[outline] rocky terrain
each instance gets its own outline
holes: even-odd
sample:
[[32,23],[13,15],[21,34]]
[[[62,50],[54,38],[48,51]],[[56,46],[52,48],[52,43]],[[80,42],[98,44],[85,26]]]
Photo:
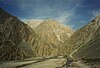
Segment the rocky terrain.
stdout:
[[42,21],[35,21],[40,23],[37,25],[35,22],[31,21],[32,25],[34,23],[35,25],[28,27],[29,23],[28,21],[28,25],[22,22],[16,17],[11,15],[2,9],[0,9],[0,14],[1,12],[0,19],[0,41],[1,39],[0,44],[0,59],[3,60],[18,60],[23,59],[29,57],[38,56],[36,57],[41,56],[54,56],[65,55],[65,52],[63,44],[73,33],[73,31],[70,27],[62,25],[62,24],[54,20],[48,19],[50,20],[45,20],[41,22]]
[[30,57],[34,55],[34,52],[32,48],[32,45],[31,45],[34,38],[35,33],[32,29],[22,22],[16,17],[13,16],[6,12],[2,9],[0,7],[0,61],[3,60],[1,61],[7,60],[5,61],[10,60],[15,60],[24,59],[26,57]]
[[[73,31],[70,27],[66,26],[63,25],[55,20],[49,19],[47,20],[45,20],[40,23],[37,27],[35,25],[36,28],[33,27],[33,29],[37,35],[35,38],[34,45],[33,46],[35,50],[36,56],[55,56],[64,55],[65,54],[64,47],[63,43],[70,38],[70,37],[73,33]],[[35,23],[33,22],[32,22],[30,23]]]
[[[67,49],[66,49],[69,54],[71,53],[71,54],[75,53],[78,49],[85,45],[89,43],[93,40],[97,39],[100,35],[100,16],[98,16],[88,24],[75,32],[70,38],[67,42],[66,40],[65,46],[66,44]],[[99,40],[98,39],[98,41],[99,41]],[[99,45],[99,44],[98,43],[98,45]],[[86,45],[86,47],[87,47],[87,46]]]
[[11,15],[2,9],[0,7],[0,68],[42,68],[83,68],[100,68],[100,53],[99,55],[100,49],[100,16],[98,16],[88,24],[85,26],[79,29],[74,32],[72,28],[64,25],[55,20],[50,19],[46,20],[33,21],[35,20],[28,21],[28,23],[26,24],[22,22],[16,17]]

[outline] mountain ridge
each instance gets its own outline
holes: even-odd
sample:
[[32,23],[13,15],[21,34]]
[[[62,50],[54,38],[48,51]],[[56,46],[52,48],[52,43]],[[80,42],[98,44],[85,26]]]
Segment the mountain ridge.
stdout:
[[[100,16],[98,16],[88,24],[82,28],[76,31],[70,38],[66,43],[67,43],[66,46],[67,47],[69,47],[69,51],[68,52],[70,51],[71,55],[72,53],[71,53],[73,50],[73,53],[78,50],[78,48],[79,48],[85,45],[90,42],[90,41],[94,39],[98,36],[100,36],[100,30],[99,32],[100,28]],[[66,50],[67,50],[67,49],[66,48]],[[74,50],[75,50],[75,51],[74,52]]]
[[[30,48],[32,47],[30,42],[29,41],[30,36],[33,36],[34,38],[34,34],[35,35],[33,30],[25,24],[18,19],[18,18],[11,15],[4,10],[2,9],[0,9],[0,14],[1,12],[0,17],[0,41],[1,39],[0,44],[0,60],[4,61],[7,60],[5,61],[12,60],[17,60],[21,59],[20,60],[25,58],[27,57],[31,57],[35,54],[34,53],[33,49],[27,50],[25,49],[27,48],[22,48],[21,46],[27,47]],[[23,43],[24,45],[21,44]],[[30,54],[33,53],[32,55]]]
[[35,38],[35,43],[34,41],[35,44],[33,46],[36,51],[34,51],[38,53],[36,53],[37,55],[38,56],[51,56],[64,55],[65,51],[63,51],[64,47],[63,48],[63,44],[65,41],[66,40],[73,34],[73,30],[71,28],[64,25],[55,20],[49,19],[42,21],[35,29],[33,26],[33,29],[38,36]]

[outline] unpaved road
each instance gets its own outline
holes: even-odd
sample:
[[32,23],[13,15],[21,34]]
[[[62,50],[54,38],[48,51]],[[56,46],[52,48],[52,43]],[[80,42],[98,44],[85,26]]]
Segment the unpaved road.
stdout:
[[65,64],[66,64],[66,60],[67,61],[65,58],[59,57],[57,58],[54,57],[50,58],[42,58],[34,59],[30,59],[22,61],[16,61],[2,62],[0,64],[0,68],[55,68],[60,67]]
[[44,57],[31,58],[21,61],[14,61],[4,62],[0,62],[0,68],[94,68],[91,66],[86,64],[81,61],[72,61],[71,63],[67,63],[69,62],[68,59],[64,58],[61,56],[59,57],[52,57],[42,58]]

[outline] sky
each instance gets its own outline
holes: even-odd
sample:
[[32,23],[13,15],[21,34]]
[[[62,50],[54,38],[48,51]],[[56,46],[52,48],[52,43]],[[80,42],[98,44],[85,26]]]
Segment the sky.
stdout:
[[34,19],[39,20],[54,19],[58,21],[59,21],[59,22],[72,27],[74,30],[75,28],[75,30],[80,28],[86,25],[87,24],[98,15],[100,15],[100,0],[0,0],[0,7],[2,8],[11,14],[17,17],[21,20],[24,21]]

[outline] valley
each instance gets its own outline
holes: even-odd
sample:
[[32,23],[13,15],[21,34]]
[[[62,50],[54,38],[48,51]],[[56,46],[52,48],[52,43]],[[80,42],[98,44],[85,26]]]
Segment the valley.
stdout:
[[35,20],[28,21],[28,23],[27,24],[19,20],[17,17],[13,16],[1,8],[0,9],[0,68],[95,68],[93,67],[98,68],[100,67],[99,63],[100,63],[99,58],[100,60],[100,53],[99,55],[100,49],[100,16],[98,16],[85,26],[75,31],[69,26],[64,25],[61,23],[55,20],[51,19],[44,20],[40,20],[34,21]]

